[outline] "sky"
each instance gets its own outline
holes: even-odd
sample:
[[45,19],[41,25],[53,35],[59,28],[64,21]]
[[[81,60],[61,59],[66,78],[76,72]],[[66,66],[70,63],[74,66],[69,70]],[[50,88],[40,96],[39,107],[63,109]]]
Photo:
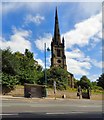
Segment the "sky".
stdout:
[[[102,57],[102,49],[103,51],[102,44],[102,3],[100,2],[45,2],[2,2],[1,5],[2,6],[2,10],[0,10],[0,14],[2,14],[2,31],[0,27],[0,29],[2,32],[0,39],[1,49],[5,49],[10,46],[11,51],[14,52],[18,51],[22,53],[24,53],[25,49],[29,49],[30,51],[34,53],[34,59],[38,61],[38,63],[44,67],[44,44],[45,42],[47,47],[51,48],[51,43],[54,31],[55,13],[55,9],[57,5],[58,13],[59,25],[61,37],[63,37],[64,35],[65,41],[65,51],[67,67],[67,70],[73,74],[76,79],[80,79],[83,75],[85,75],[92,81],[96,81],[97,78],[101,75],[102,71],[102,62],[103,64]],[[51,64],[50,60],[51,56],[51,51],[49,52],[47,51],[46,61],[47,63],[47,68],[49,68]]]

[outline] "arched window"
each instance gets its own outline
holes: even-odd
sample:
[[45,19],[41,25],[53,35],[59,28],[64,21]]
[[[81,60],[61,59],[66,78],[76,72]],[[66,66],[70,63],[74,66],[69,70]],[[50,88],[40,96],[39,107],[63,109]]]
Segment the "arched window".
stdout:
[[58,48],[57,52],[57,56],[60,57],[61,55],[60,51],[61,52]]

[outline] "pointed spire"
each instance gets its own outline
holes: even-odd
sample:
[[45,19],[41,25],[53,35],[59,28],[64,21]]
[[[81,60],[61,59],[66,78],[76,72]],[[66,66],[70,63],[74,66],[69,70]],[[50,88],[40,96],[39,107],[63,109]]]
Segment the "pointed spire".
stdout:
[[58,18],[57,7],[56,8],[55,19],[56,20],[58,21]]
[[56,44],[60,44],[61,43],[60,36],[59,26],[58,19],[58,15],[57,8],[56,6],[55,17],[55,21],[54,34],[54,40]]

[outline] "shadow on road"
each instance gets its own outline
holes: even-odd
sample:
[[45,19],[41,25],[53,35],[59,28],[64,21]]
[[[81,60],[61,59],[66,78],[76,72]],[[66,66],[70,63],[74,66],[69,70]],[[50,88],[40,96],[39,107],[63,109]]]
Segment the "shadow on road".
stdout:
[[94,113],[76,113],[72,112],[74,113],[64,114],[60,114],[56,113],[58,114],[46,113],[18,113],[17,115],[13,114],[15,115],[11,114],[13,115],[5,114],[2,116],[2,120],[28,120],[26,119],[31,120],[103,120],[104,118],[104,114],[100,113],[95,112],[97,113],[92,112]]

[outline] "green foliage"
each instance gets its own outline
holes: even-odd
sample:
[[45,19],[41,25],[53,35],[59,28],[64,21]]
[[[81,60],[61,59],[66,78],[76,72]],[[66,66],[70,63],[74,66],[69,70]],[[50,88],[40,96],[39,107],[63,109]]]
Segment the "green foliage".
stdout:
[[[49,88],[53,88],[53,84],[55,80],[56,82],[56,88],[62,90],[66,89],[68,85],[68,72],[61,68],[57,67],[51,67],[50,69],[46,69],[47,77],[47,81],[46,81],[48,89]],[[43,72],[40,72],[40,74],[38,74],[39,79],[38,80],[38,84],[45,84],[45,79],[44,75],[45,71],[41,71]]]
[[59,67],[54,67],[50,68],[47,72],[47,77],[48,81],[47,82],[49,87],[53,87],[53,82],[56,81],[56,88],[62,90],[62,89],[66,89],[66,88],[68,85],[68,72],[63,69]]
[[33,53],[32,53],[27,49],[25,49],[25,56],[30,59],[33,59]]
[[93,86],[93,88],[92,88],[94,91],[103,90],[103,88],[99,86]]
[[40,71],[39,73],[38,71],[37,78],[37,84],[43,85],[44,83],[44,71]]
[[[55,80],[56,82],[56,89],[62,90],[66,90],[69,86],[68,87],[69,81],[68,76],[69,74],[66,70],[59,67],[51,67],[50,69],[46,69],[47,78],[46,83],[48,88],[53,88],[53,84]],[[38,84],[45,84],[45,75],[44,77],[45,71],[42,71],[39,75]]]
[[93,90],[97,89],[97,82],[95,81],[93,82],[91,82],[91,87]]
[[81,86],[82,90],[84,88],[89,89],[87,88],[91,87],[91,83],[89,79],[85,76],[82,76],[79,82],[77,83]]
[[38,61],[35,61],[33,57],[33,53],[32,53],[27,49],[26,49],[24,54],[23,54],[19,52],[12,53],[9,48],[5,50],[1,50],[2,52],[2,85],[8,88],[13,88],[17,84],[23,85],[25,83],[38,83],[39,79],[41,75],[40,74],[42,70],[42,67],[36,62]]
[[17,76],[12,76],[8,74],[4,73],[2,73],[2,86],[5,87],[10,88],[8,89],[13,89],[14,88],[16,84],[18,84]]
[[97,85],[103,88],[104,90],[104,73],[102,73],[102,74],[97,80]]
[[18,61],[15,56],[16,55],[12,54],[13,53],[9,50],[11,49],[6,49],[8,50],[3,50],[2,53],[2,72],[6,73],[13,76],[14,74],[15,76],[18,70]]
[[79,85],[79,80],[78,80],[74,78],[74,88],[77,88]]
[[90,83],[93,85],[91,86],[97,86],[97,82],[95,81]]

